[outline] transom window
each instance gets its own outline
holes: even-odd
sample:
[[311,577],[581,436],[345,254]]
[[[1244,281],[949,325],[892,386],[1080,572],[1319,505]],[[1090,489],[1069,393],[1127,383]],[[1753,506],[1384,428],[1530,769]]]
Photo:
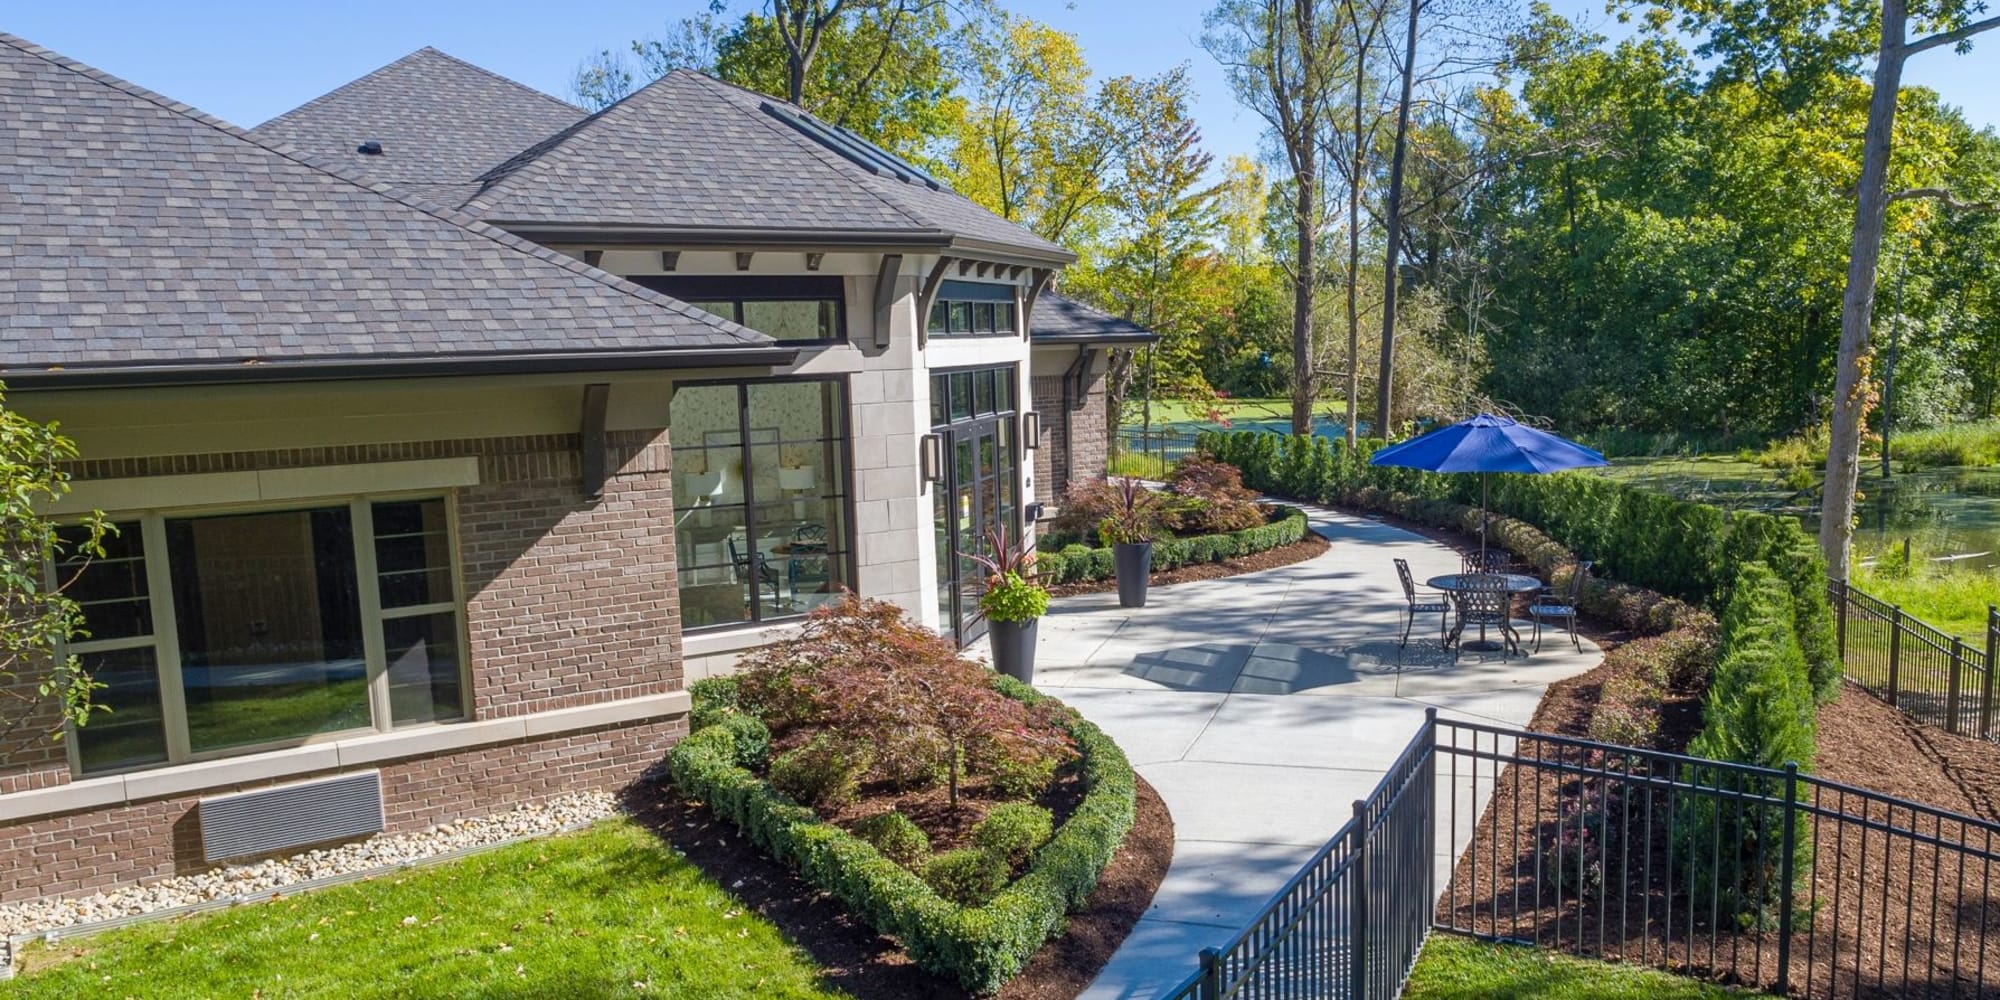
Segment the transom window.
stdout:
[[799,276],[641,276],[629,279],[785,342],[835,342],[845,340],[843,281],[840,277],[821,275]]
[[933,336],[1018,335],[1015,286],[986,282],[946,280],[941,283],[928,318],[928,332]]
[[69,592],[82,607],[87,635],[69,645],[83,667],[101,685],[93,700],[106,708],[72,731],[77,770],[94,774],[292,745],[331,733],[385,729],[465,718],[463,630],[447,501],[442,498],[357,500],[304,508],[175,516],[147,515],[118,522],[101,558],[87,559],[73,551],[55,571],[59,579],[77,578]]
[[846,515],[847,432],[844,382],[819,378],[682,384],[676,387],[670,407],[678,580],[684,626],[691,629],[794,617],[833,600],[850,581],[851,540]]

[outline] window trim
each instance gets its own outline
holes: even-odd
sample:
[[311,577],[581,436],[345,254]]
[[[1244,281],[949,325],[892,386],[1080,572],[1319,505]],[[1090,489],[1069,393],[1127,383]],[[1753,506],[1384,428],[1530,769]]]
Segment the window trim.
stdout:
[[[73,779],[98,778],[377,735],[474,721],[470,651],[457,489],[351,493],[325,497],[120,511],[107,517],[114,522],[136,522],[141,532],[154,631],[146,638],[70,641],[59,644],[59,657],[150,646],[154,652],[167,760],[84,772],[75,722],[65,723],[65,755]],[[284,513],[344,505],[348,508],[352,533],[371,725],[309,734],[301,737],[193,751],[188,723],[166,522],[178,518]],[[381,630],[386,619],[411,616],[418,608],[429,614],[454,612],[460,682],[460,719],[395,726],[390,702],[386,656]],[[444,503],[447,549],[454,601],[393,609],[386,616],[380,605],[380,580],[376,572],[373,503],[440,500]]]
[[[845,534],[840,562],[844,572],[843,586],[851,593],[861,594],[858,578],[858,534],[855,527],[855,469],[853,457],[853,431],[851,374],[769,376],[737,379],[694,379],[674,382],[672,389],[725,386],[739,388],[738,420],[739,446],[746,460],[744,511],[746,533],[751,527],[752,512],[757,508],[752,474],[747,474],[751,442],[747,401],[747,386],[763,384],[833,383],[839,386],[840,399],[836,414],[838,443],[837,454],[843,483],[838,505]],[[683,634],[696,635],[791,623],[804,619],[806,612],[768,618],[760,617],[759,604],[754,595],[748,602],[750,616],[738,621],[688,626],[683,613]],[[764,556],[751,544],[749,553],[754,580]],[[676,578],[680,575],[678,536],[681,507],[673,508],[676,528]],[[676,586],[676,602],[681,597]],[[669,435],[673,434],[669,417]]]
[[813,302],[832,301],[835,306],[835,334],[832,338],[784,339],[771,335],[780,345],[814,347],[844,344],[850,340],[845,279],[839,276],[823,275],[633,275],[626,280],[690,304],[699,302],[730,303],[732,313],[721,317],[756,330],[744,322],[745,304],[753,302]]
[[[931,313],[923,318],[926,336],[956,339],[1020,337],[1024,311],[1020,286],[1002,283],[945,279],[931,304]],[[971,315],[968,330],[952,330],[952,317],[955,305],[966,305]],[[978,314],[982,306],[992,308],[996,314],[993,330],[979,330]],[[999,329],[997,313],[1000,306],[1005,306],[1012,312],[1012,323],[1008,329]],[[943,315],[941,324],[936,321],[941,310]]]

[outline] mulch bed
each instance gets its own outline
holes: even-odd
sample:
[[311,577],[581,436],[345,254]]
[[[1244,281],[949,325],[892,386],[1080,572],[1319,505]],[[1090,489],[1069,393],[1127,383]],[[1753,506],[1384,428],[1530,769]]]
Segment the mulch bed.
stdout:
[[[664,785],[641,783],[626,790],[627,811],[757,913],[778,927],[822,968],[827,985],[864,1000],[972,1000],[966,991],[911,964],[895,943],[852,915],[836,900],[805,883],[791,870],[765,856],[733,827]],[[1001,1000],[1073,1000],[1092,981],[1147,909],[1173,858],[1173,821],[1156,792],[1142,778],[1137,781],[1136,822],[1082,912],[1071,915],[1064,933],[1037,952],[1020,974],[996,995]]]
[[[1186,565],[1172,570],[1155,572],[1150,575],[1150,585],[1156,586],[1210,579],[1217,579],[1290,565],[1311,559],[1325,552],[1330,544],[1325,538],[1308,529],[1307,535],[1297,542],[1245,556],[1227,559],[1220,562]],[[1115,578],[1066,584],[1050,588],[1051,595],[1059,597],[1116,591]]]

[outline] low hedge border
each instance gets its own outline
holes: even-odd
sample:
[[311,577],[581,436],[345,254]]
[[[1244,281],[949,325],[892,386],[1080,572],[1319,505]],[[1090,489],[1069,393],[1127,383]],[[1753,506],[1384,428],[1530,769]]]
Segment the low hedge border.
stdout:
[[[1092,892],[1134,821],[1135,775],[1125,755],[1105,733],[1072,712],[1063,724],[1077,743],[1085,796],[1073,814],[1035,854],[1022,875],[983,907],[961,907],[941,898],[918,877],[864,841],[823,820],[737,764],[736,735],[728,725],[713,722],[680,741],[668,756],[668,769],[677,787],[735,825],[771,857],[796,868],[807,882],[832,895],[878,931],[896,938],[917,965],[980,994],[993,993],[1009,980]],[[1032,705],[1047,698],[1013,679],[995,675],[993,683],[1003,694]],[[725,696],[719,685],[695,692],[697,716],[714,719],[728,715],[703,704],[704,696]]]
[[[1186,566],[1219,562],[1293,544],[1304,538],[1310,524],[1302,509],[1272,503],[1278,515],[1264,525],[1229,533],[1160,539],[1153,543],[1152,568],[1156,573]],[[1036,572],[1041,582],[1049,586],[1109,579],[1116,575],[1113,551],[1110,547],[1094,548],[1075,544],[1037,553]]]

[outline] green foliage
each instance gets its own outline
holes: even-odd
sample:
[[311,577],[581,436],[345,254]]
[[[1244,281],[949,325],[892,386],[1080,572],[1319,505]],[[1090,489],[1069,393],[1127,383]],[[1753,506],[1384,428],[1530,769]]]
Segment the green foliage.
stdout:
[[[0,690],[0,763],[19,748],[18,738],[34,734],[60,740],[68,723],[82,727],[110,709],[92,704],[92,693],[104,686],[90,678],[74,656],[61,655],[67,640],[88,634],[82,608],[64,593],[94,558],[105,555],[104,540],[110,527],[96,511],[65,527],[40,512],[71,493],[70,477],[62,465],[78,457],[75,445],[52,424],[41,424],[4,405],[4,389],[0,389],[0,508],[0,598]],[[52,582],[47,571],[51,565],[57,568]]]
[[1009,572],[996,583],[990,581],[979,602],[980,608],[988,620],[995,622],[1017,622],[1034,620],[1046,614],[1050,599],[1049,591],[1034,581],[1022,578],[1019,574]]
[[[772,786],[795,801],[822,809],[835,809],[854,801],[866,762],[854,748],[844,745],[829,734],[821,733],[806,744],[782,754],[771,761],[768,775]],[[739,746],[732,730],[731,747]],[[729,732],[735,727],[717,727]]]
[[1018,865],[1050,838],[1053,832],[1053,816],[1047,809],[1029,803],[1015,802],[995,806],[974,829],[972,835],[973,844],[1004,859],[1008,864]]
[[[1593,561],[1601,574],[1696,605],[1722,609],[1743,566],[1761,561],[1784,582],[1791,594],[1796,638],[1811,667],[1811,689],[1822,702],[1837,695],[1840,675],[1831,608],[1825,593],[1826,567],[1817,545],[1794,518],[1721,510],[1586,473],[1490,476],[1490,509],[1532,524],[1559,545]],[[1481,479],[1366,464],[1380,442],[1364,441],[1355,448],[1321,437],[1296,437],[1256,432],[1203,433],[1198,447],[1241,470],[1249,487],[1310,501],[1375,507],[1478,503]]]
[[[1084,798],[1022,874],[984,905],[967,909],[940,898],[923,880],[858,838],[823,821],[735,763],[734,736],[721,725],[702,729],[681,740],[668,755],[668,767],[676,786],[740,829],[771,857],[796,867],[804,880],[831,895],[880,932],[897,937],[916,964],[936,974],[952,977],[973,993],[991,993],[1005,983],[1091,893],[1133,823],[1135,777],[1125,756],[1105,734],[1070,711],[1057,714],[1080,753],[1078,765]],[[1061,704],[1012,679],[993,675],[990,682],[995,691],[1032,709],[1059,710]]]
[[854,823],[851,831],[886,856],[913,870],[919,867],[931,850],[927,835],[903,813],[892,810],[870,815]]
[[930,858],[923,866],[922,878],[941,898],[963,907],[977,907],[986,904],[1005,886],[1009,874],[1008,863],[1003,856],[981,848],[966,848],[941,853]]
[[769,760],[771,745],[771,734],[767,726],[757,717],[748,713],[739,711],[725,715],[716,724],[728,729],[732,735],[739,765],[749,769],[762,769]]
[[1597,741],[1635,747],[1650,747],[1657,734],[1659,723],[1659,709],[1664,687],[1645,678],[1617,676],[1604,684],[1588,726],[1589,738]]
[[[1795,638],[1790,594],[1784,584],[1764,566],[1754,562],[1744,566],[1723,619],[1723,651],[1704,705],[1704,729],[1689,746],[1689,755],[1774,769],[1794,763],[1809,771],[1814,754],[1816,712],[1804,656]],[[1783,887],[1780,868],[1787,815],[1781,807],[1745,803],[1738,792],[1772,799],[1784,796],[1783,780],[1697,768],[1692,780],[1715,791],[1685,797],[1682,852],[1702,900],[1713,894],[1722,910],[1750,927],[1774,924],[1786,892],[1806,883],[1811,860],[1810,830],[1803,813],[1792,814],[1795,885]]]
[[690,730],[698,730],[721,721],[727,716],[739,711],[739,691],[736,678],[732,676],[706,678],[695,682],[688,687],[692,703],[689,721]]
[[[1241,557],[1296,543],[1304,538],[1309,529],[1308,519],[1302,511],[1288,507],[1275,507],[1265,523],[1249,529],[1223,534],[1161,539],[1153,543],[1152,564],[1156,572]],[[1037,562],[1038,576],[1052,585],[1110,579],[1115,575],[1114,550],[1108,547],[1092,548],[1079,545],[1066,545],[1056,552],[1043,552]]]

